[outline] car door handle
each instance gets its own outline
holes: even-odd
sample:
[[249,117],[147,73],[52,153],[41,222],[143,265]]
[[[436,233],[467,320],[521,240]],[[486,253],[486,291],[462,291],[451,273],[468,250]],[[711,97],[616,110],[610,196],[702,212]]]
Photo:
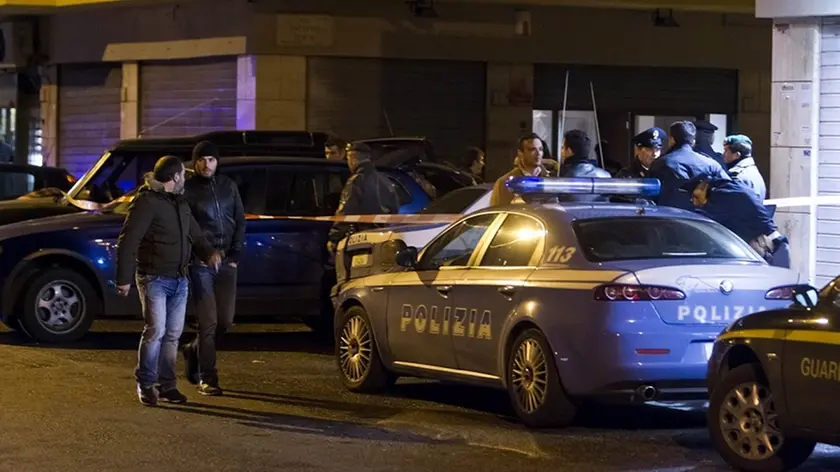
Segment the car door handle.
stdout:
[[511,297],[515,294],[516,290],[515,286],[508,285],[507,286],[499,287],[498,290],[499,293],[507,297]]
[[443,285],[439,286],[436,286],[436,290],[442,295],[444,296],[448,295],[451,290],[452,290],[452,286],[450,285]]

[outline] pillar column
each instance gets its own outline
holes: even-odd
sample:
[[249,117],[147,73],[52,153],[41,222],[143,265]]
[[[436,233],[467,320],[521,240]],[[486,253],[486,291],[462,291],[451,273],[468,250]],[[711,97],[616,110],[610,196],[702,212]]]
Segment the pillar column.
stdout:
[[533,85],[534,73],[532,64],[488,63],[487,67],[486,150],[486,165],[485,176],[488,181],[494,180],[512,169],[519,137],[532,131],[533,111]]
[[140,122],[138,101],[139,93],[139,66],[137,62],[127,62],[122,64],[121,116],[120,139],[137,139],[139,132],[139,122]]
[[303,130],[307,129],[306,112],[307,80],[307,64],[305,56],[262,55],[246,55],[238,57],[237,110],[237,128],[241,130]]
[[[819,160],[820,62],[820,24],[818,20],[806,18],[788,22],[776,19],[772,33],[773,47],[771,117],[771,169],[770,192],[773,198],[802,197],[815,197],[818,193],[817,169]],[[792,268],[814,284],[816,274],[817,244],[817,208],[813,203],[807,206],[777,209],[775,220],[782,233],[790,238],[792,249]]]
[[40,111],[42,148],[43,166],[59,166],[58,143],[58,67],[54,65],[42,67],[40,73],[42,77],[40,93]]

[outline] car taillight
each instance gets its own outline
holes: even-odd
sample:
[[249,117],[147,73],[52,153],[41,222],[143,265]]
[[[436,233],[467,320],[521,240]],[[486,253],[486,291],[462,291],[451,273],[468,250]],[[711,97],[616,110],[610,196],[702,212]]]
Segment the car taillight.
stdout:
[[782,287],[777,287],[770,290],[765,294],[765,299],[772,300],[793,300],[793,292],[796,286],[784,286]]
[[599,301],[647,301],[670,300],[681,300],[685,299],[685,294],[681,291],[677,289],[667,287],[644,285],[614,284],[610,284],[600,286],[596,288],[594,298]]

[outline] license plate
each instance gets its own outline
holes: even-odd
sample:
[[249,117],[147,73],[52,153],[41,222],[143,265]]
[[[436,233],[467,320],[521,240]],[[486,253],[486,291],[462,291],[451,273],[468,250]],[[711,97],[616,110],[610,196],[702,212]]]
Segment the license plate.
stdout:
[[712,354],[714,346],[714,342],[707,342],[709,343],[704,343],[704,348],[707,362],[710,358]]
[[355,268],[360,267],[364,267],[369,265],[370,258],[370,254],[359,254],[353,256],[351,263],[351,267]]

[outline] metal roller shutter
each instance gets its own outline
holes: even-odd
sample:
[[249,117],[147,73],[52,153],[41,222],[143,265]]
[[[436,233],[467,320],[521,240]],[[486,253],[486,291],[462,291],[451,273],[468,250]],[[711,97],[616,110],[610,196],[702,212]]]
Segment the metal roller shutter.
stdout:
[[467,146],[484,146],[486,123],[486,65],[478,62],[341,58],[309,58],[308,63],[308,127],[313,130],[331,132],[349,139],[358,139],[391,136],[425,136],[432,142],[439,156],[456,156]]
[[638,67],[574,65],[555,64],[536,64],[534,71],[534,108],[543,110],[562,109],[566,72],[569,71],[569,84],[567,110],[592,110],[590,81],[594,87],[597,109],[611,109],[629,111],[639,114],[664,115],[684,114],[688,111],[695,111],[699,114],[713,113],[734,114],[738,112],[738,71],[723,69]]
[[218,130],[235,130],[237,125],[236,107],[237,89],[237,62],[235,57],[215,57],[178,61],[143,62],[140,66],[140,119],[141,137],[161,137],[188,136]]
[[58,166],[66,168],[72,175],[80,176],[94,164],[107,148],[119,141],[121,124],[121,104],[122,68],[120,64],[86,64],[84,65],[62,65],[59,70],[58,89]]
[[[836,20],[832,21],[827,20],[823,23],[820,79],[820,105],[818,195],[840,195],[840,26]],[[840,274],[840,206],[818,206],[817,211],[816,266],[816,286],[821,287]]]

